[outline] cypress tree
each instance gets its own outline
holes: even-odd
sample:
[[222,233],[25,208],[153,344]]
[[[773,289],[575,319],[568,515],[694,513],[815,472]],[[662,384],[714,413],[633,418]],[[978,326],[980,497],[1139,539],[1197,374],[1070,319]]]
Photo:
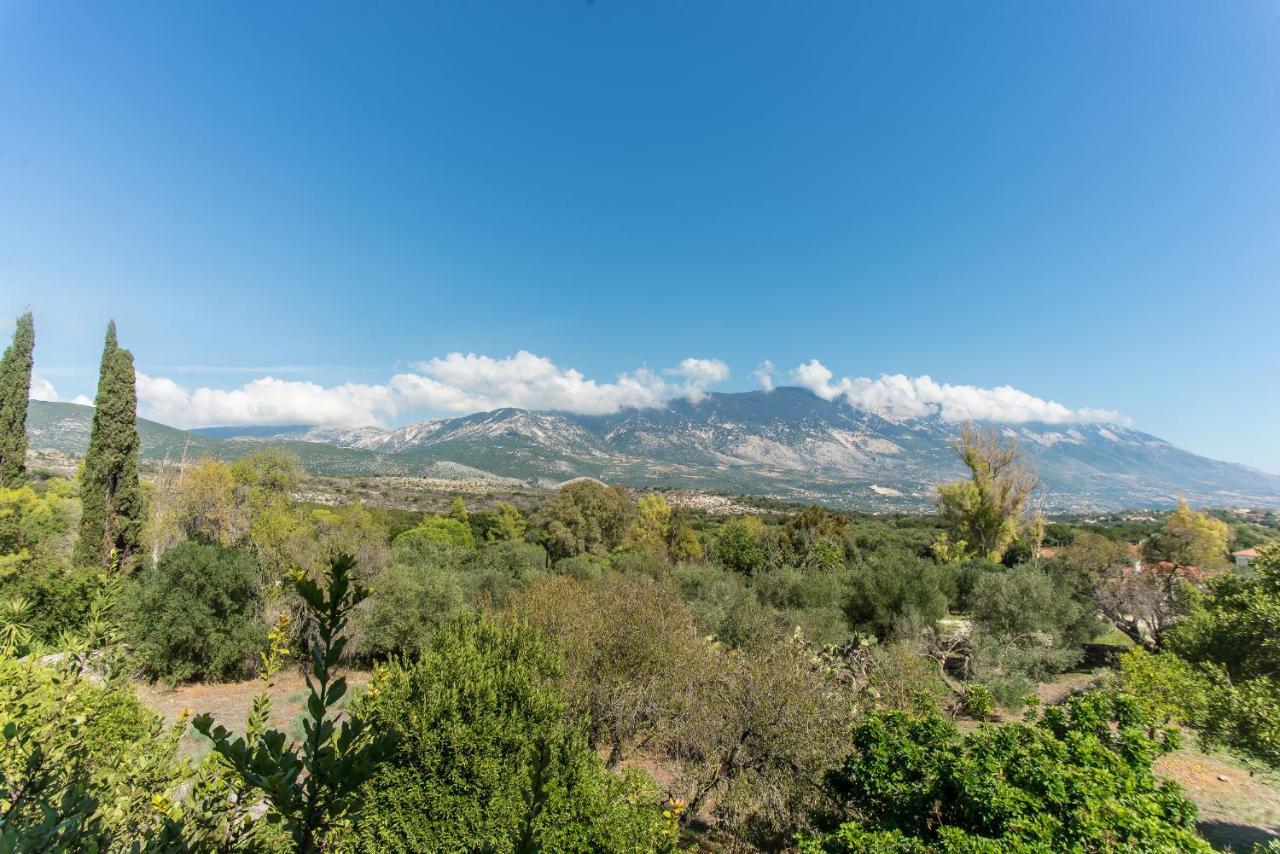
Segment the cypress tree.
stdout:
[[80,481],[82,512],[76,556],[77,563],[110,569],[114,561],[126,567],[139,549],[143,520],[143,498],[138,476],[137,457],[140,442],[136,424],[136,384],[132,353],[118,346],[113,320],[108,327],[103,353],[90,438]]
[[27,440],[25,425],[33,361],[34,331],[32,314],[28,311],[18,319],[12,342],[0,360],[0,486],[10,488],[20,487],[24,481]]

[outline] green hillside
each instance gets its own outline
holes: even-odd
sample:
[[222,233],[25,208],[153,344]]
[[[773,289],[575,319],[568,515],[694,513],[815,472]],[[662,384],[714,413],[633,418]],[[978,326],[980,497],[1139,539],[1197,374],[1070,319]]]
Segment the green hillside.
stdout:
[[[308,472],[320,475],[366,475],[389,474],[430,476],[436,472],[436,460],[425,456],[395,457],[370,451],[311,442],[288,440],[221,439],[200,435],[139,418],[138,429],[141,442],[140,459],[151,462],[172,461],[208,456],[221,460],[235,459],[264,446],[278,447],[297,455]],[[92,407],[76,404],[32,400],[28,411],[27,426],[30,447],[34,450],[51,450],[79,456],[85,454],[93,413]]]

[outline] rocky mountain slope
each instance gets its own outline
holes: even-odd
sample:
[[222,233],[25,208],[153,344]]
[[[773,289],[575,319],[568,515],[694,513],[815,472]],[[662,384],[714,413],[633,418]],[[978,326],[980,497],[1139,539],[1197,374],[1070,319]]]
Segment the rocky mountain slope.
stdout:
[[[962,475],[948,444],[960,426],[934,418],[893,420],[792,387],[772,391],[708,395],[696,404],[680,399],[660,408],[625,410],[613,415],[591,416],[509,409],[420,422],[392,430],[377,428],[288,427],[275,432],[224,428],[188,433],[148,422],[142,427],[144,452],[151,455],[166,447],[171,458],[179,440],[219,456],[243,452],[252,442],[281,442],[300,455],[311,469],[328,473],[418,473],[444,462],[534,482],[553,483],[584,475],[630,484],[741,493],[872,509],[915,508],[929,504],[934,483]],[[1280,506],[1280,477],[1187,453],[1154,436],[1117,425],[1002,425],[1001,430],[1023,446],[1043,481],[1037,500],[1050,512],[1170,504],[1181,495],[1194,502],[1220,506]],[[70,404],[40,404],[29,421],[35,448],[59,435],[60,429],[41,413]]]

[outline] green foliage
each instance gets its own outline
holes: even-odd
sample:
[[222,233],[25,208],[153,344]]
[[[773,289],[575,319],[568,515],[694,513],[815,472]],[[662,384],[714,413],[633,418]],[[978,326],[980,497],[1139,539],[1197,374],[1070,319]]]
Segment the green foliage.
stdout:
[[702,543],[696,534],[672,508],[660,493],[648,493],[637,501],[637,514],[623,547],[653,558],[663,563],[672,562],[684,562],[701,559],[703,555]]
[[854,709],[852,697],[833,675],[814,665],[811,655],[802,647],[783,640],[743,651],[712,647],[708,655],[672,672],[671,678],[680,680],[675,706],[656,740],[674,768],[673,788],[688,805],[687,817],[695,815],[708,805],[719,825],[737,838],[764,850],[783,849],[820,801],[819,783],[835,758],[831,746],[844,738]]
[[1063,706],[1047,709],[1039,723],[1014,723],[963,734],[941,717],[914,718],[897,712],[874,714],[853,729],[853,753],[826,781],[833,801],[840,805],[827,820],[830,834],[805,839],[800,850],[808,852],[900,851],[991,852],[1118,851],[1141,852],[1208,852],[1210,847],[1194,833],[1195,809],[1173,783],[1157,779],[1150,768],[1154,759],[1177,744],[1169,733],[1152,734],[1150,721],[1130,699],[1093,693],[1070,698]]
[[1118,671],[1114,679],[1115,689],[1132,698],[1155,725],[1162,726],[1170,723],[1194,727],[1203,724],[1213,686],[1203,673],[1189,662],[1170,652],[1152,653],[1138,646],[1119,656]]
[[425,518],[415,527],[399,535],[393,543],[393,547],[398,546],[407,547],[410,541],[441,544],[457,549],[473,549],[475,545],[474,537],[470,528],[465,522],[450,516],[430,516]]
[[511,541],[518,542],[523,541],[527,527],[527,522],[519,510],[514,505],[504,502],[498,502],[496,506],[496,512],[493,516],[492,523],[486,533],[486,538],[491,541]]
[[557,574],[585,582],[592,582],[601,580],[609,568],[608,562],[592,555],[580,555],[575,557],[565,558],[556,562],[554,569]]
[[676,699],[673,694],[681,683],[679,673],[697,665],[695,659],[705,654],[703,642],[698,638],[688,610],[668,584],[642,576],[612,575],[599,585],[586,586],[562,577],[531,586],[512,606],[512,612],[526,621],[561,654],[565,669],[560,680],[572,711],[585,723],[590,745],[609,747],[609,766],[616,765],[633,743],[653,739]]
[[1178,566],[1193,566],[1203,570],[1224,567],[1228,561],[1228,544],[1230,533],[1227,524],[1204,511],[1197,512],[1191,509],[1184,500],[1165,519],[1159,528],[1142,545],[1144,559],[1151,563],[1166,561]]
[[378,693],[357,703],[357,714],[368,715],[375,729],[392,734],[397,747],[391,759],[364,788],[365,806],[354,819],[351,846],[360,851],[446,850],[646,851],[657,847],[662,819],[652,801],[653,789],[636,774],[620,780],[607,773],[581,733],[565,723],[564,705],[552,682],[561,674],[556,657],[526,627],[467,617],[437,632],[417,662],[393,665]]
[[246,550],[190,541],[178,545],[164,554],[158,563],[140,574],[127,597],[125,609],[126,633],[134,645],[138,663],[148,676],[173,681],[240,678],[250,671],[267,630],[257,617],[258,568]]
[[987,721],[995,714],[995,698],[990,689],[980,683],[966,684],[962,702],[964,712],[970,717],[980,721]]
[[448,517],[459,522],[464,525],[469,525],[470,515],[461,496],[455,496],[452,503]]
[[848,521],[846,517],[832,513],[815,505],[811,505],[798,514],[788,517],[781,527],[778,537],[778,548],[781,562],[805,569],[836,569],[842,567],[846,556],[845,537]]
[[970,472],[970,479],[938,486],[937,511],[950,533],[948,557],[973,556],[999,562],[1018,534],[1021,517],[1028,497],[1036,485],[1036,480],[1024,463],[1015,443],[1004,443],[995,430],[982,431],[967,423],[952,448]]
[[1048,636],[1056,646],[1078,646],[1096,637],[1098,625],[1085,608],[1074,600],[1068,591],[1059,586],[1051,575],[1031,565],[1023,565],[1001,572],[986,573],[979,580],[972,594],[973,603],[971,612],[976,623],[984,631],[1001,638],[1013,640],[1029,638],[1038,634]]
[[166,837],[174,816],[170,808],[186,768],[176,758],[177,743],[186,721],[165,731],[157,715],[143,707],[125,685],[98,685],[85,679],[74,665],[61,664],[51,667],[0,656],[0,851],[138,850]]
[[[304,737],[300,745],[290,743],[285,732],[265,729],[267,700],[259,699],[245,737],[233,738],[206,713],[192,720],[195,729],[213,741],[213,748],[251,788],[260,791],[270,805],[269,820],[282,822],[299,852],[315,852],[326,847],[333,832],[351,814],[361,788],[372,777],[390,746],[385,732],[373,727],[359,711],[339,722],[337,705],[348,692],[345,677],[334,677],[347,640],[344,634],[351,613],[367,596],[369,591],[352,581],[353,560],[349,555],[335,556],[327,572],[325,589],[300,572],[295,578],[295,590],[307,607],[304,634],[310,654]],[[368,694],[376,699],[381,683],[376,679]],[[263,658],[270,672],[273,654]]]
[[949,610],[956,614],[968,614],[972,613],[976,603],[975,591],[980,581],[988,574],[1005,571],[1001,565],[981,558],[976,558],[944,563],[938,570],[939,585],[947,598]]
[[462,612],[466,605],[464,592],[457,573],[445,566],[437,565],[416,566],[394,561],[375,576],[372,582],[373,594],[356,613],[355,622],[359,629],[359,656],[368,659],[385,659],[400,654],[417,655],[425,645],[434,630]]
[[929,628],[946,614],[947,600],[941,589],[938,568],[929,561],[901,553],[886,552],[855,565],[850,580],[850,594],[845,608],[850,624],[857,630],[872,634],[882,641],[893,636],[907,637]]
[[492,543],[465,555],[460,564],[459,578],[468,601],[477,604],[501,605],[529,579],[542,574],[547,558],[545,550],[537,544],[512,541]]
[[763,569],[766,565],[767,555],[764,540],[764,524],[759,518],[750,516],[735,516],[725,521],[720,527],[712,552],[713,557],[723,566],[731,570],[748,575]]
[[865,684],[861,692],[865,707],[878,710],[893,710],[920,714],[939,713],[940,700],[948,688],[939,675],[938,664],[934,659],[923,654],[914,644],[901,642],[872,645],[868,654],[868,664],[865,668]]
[[540,508],[535,516],[536,540],[544,545],[553,559],[589,554],[606,556],[625,541],[637,512],[626,490],[618,486],[609,486],[593,480],[579,480],[562,487],[554,498]]
[[1248,576],[1227,575],[1211,583],[1209,591],[1168,634],[1165,647],[1195,666],[1212,685],[1200,731],[1210,743],[1224,745],[1246,756],[1274,767],[1280,767],[1280,545],[1261,548]]
[[754,595],[748,590],[741,574],[718,565],[707,563],[692,563],[671,568],[669,577],[689,606],[700,632],[706,635],[719,635],[733,604]]
[[69,528],[69,483],[59,480],[51,483],[39,493],[28,484],[13,488],[0,486],[0,583],[27,572],[37,563],[47,567],[56,560],[55,556],[62,538]]
[[113,565],[128,567],[141,546],[145,508],[137,467],[137,456],[140,442],[136,424],[136,386],[132,353],[117,346],[114,320],[109,325],[103,352],[91,431],[80,479],[82,511],[75,557],[78,564],[108,569]]
[[33,318],[29,310],[18,318],[11,343],[0,359],[0,488],[14,489],[23,485],[25,474],[25,458],[27,447],[26,418],[33,360],[34,336]]

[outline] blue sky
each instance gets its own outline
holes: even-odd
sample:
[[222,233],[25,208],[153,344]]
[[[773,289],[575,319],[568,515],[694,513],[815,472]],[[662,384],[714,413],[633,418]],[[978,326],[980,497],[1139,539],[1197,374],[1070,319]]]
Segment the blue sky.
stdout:
[[37,317],[37,373],[63,399],[92,393],[103,325],[113,315],[144,376],[144,411],[175,422],[291,420],[300,415],[391,423],[503,401],[599,408],[674,395],[758,387],[755,367],[771,359],[777,381],[944,407],[968,399],[1010,418],[1047,410],[998,387],[1061,403],[1067,419],[1106,409],[1187,449],[1280,472],[1280,4],[1269,2],[890,3],[570,2],[376,4],[75,4],[0,0],[0,314],[7,322],[29,304]]

